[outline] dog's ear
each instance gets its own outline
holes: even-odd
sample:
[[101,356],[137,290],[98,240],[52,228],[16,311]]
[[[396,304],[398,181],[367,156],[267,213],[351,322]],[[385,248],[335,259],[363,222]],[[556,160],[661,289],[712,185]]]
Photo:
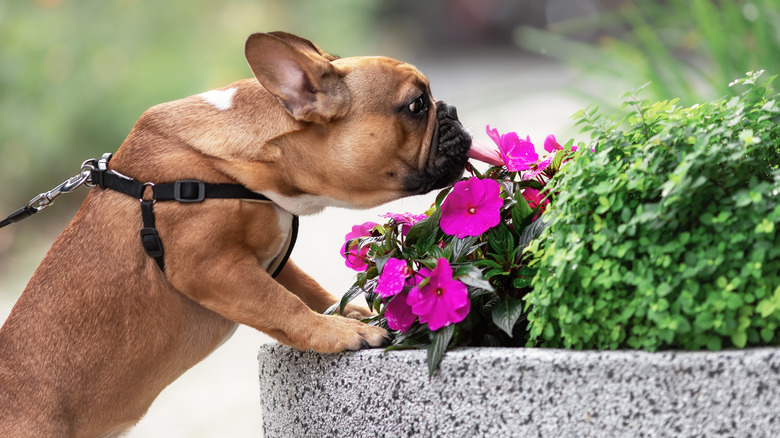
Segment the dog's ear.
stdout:
[[314,44],[296,36],[280,32],[271,34],[255,33],[247,39],[245,47],[245,56],[255,76],[262,85],[284,105],[287,110],[296,120],[317,123],[325,123],[345,115],[349,109],[350,101],[349,91],[340,74],[330,62],[329,58],[336,59],[323,52]]
[[329,54],[311,41],[289,33],[280,31],[275,31],[273,32],[269,32],[268,34],[276,37],[291,45],[292,45],[302,50],[313,50],[329,61],[339,59],[339,57]]

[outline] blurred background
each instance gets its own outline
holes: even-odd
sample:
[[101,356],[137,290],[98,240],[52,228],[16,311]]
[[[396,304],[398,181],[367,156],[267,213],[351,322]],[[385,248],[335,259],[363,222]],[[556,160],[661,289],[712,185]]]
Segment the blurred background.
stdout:
[[[383,54],[415,64],[430,78],[435,96],[457,106],[462,121],[480,141],[488,141],[485,125],[529,136],[540,148],[546,134],[554,133],[561,143],[578,136],[569,115],[595,101],[606,111],[618,110],[623,93],[650,82],[640,95],[648,99],[680,99],[685,106],[731,94],[729,82],[750,70],[766,69],[770,75],[780,73],[780,0],[434,0],[424,1],[380,0],[192,0],[185,1],[117,0],[108,3],[67,0],[0,1],[0,216],[5,217],[39,193],[76,174],[82,161],[117,149],[141,113],[150,106],[212,89],[251,75],[243,57],[243,42],[250,32],[284,30],[307,38],[339,57]],[[258,345],[269,340],[251,329],[241,328],[232,340],[166,390],[130,437],[261,436],[261,422],[256,387],[256,355]],[[343,264],[337,252],[352,224],[381,220],[377,215],[388,211],[422,213],[433,199],[430,195],[400,201],[369,211],[330,210],[301,220],[301,234],[293,258],[337,296],[350,286],[355,276]],[[82,188],[42,214],[0,230],[0,321],[4,320],[38,263],[87,194]]]

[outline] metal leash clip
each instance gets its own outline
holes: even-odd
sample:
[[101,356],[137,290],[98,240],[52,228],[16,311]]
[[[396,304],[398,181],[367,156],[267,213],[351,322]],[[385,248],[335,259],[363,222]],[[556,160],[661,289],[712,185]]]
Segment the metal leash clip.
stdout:
[[38,212],[50,206],[57,198],[63,194],[72,192],[84,184],[91,187],[91,171],[96,168],[97,161],[94,159],[89,159],[82,163],[79,174],[68,179],[54,188],[46,192],[40,194],[35,197],[28,203],[26,208]]

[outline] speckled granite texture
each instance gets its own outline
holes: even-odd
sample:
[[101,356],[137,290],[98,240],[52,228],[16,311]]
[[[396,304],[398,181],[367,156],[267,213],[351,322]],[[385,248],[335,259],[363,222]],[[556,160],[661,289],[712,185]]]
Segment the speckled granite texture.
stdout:
[[338,355],[303,354],[277,344],[262,346],[259,356],[260,391],[265,438],[288,437],[527,437],[780,437],[780,350],[771,349],[719,352],[577,352],[556,350],[479,348],[450,351],[443,358],[440,372],[432,378],[427,376],[426,352],[369,350]]

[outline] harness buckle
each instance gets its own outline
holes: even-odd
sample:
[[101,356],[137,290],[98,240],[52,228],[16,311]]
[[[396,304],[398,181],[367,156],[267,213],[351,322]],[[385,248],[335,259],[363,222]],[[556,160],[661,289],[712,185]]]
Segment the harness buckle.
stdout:
[[163,254],[163,249],[162,244],[156,229],[152,227],[146,227],[140,230],[140,234],[143,247],[146,253],[153,258],[161,257]]
[[204,182],[197,180],[179,180],[174,183],[174,199],[179,202],[202,202],[205,198],[205,186]]

